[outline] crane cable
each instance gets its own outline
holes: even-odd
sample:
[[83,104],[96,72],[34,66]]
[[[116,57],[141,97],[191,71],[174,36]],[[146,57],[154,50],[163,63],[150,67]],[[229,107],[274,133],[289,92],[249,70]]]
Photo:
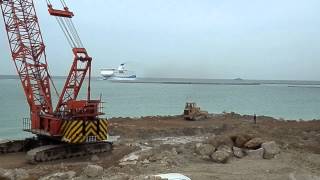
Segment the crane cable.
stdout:
[[59,24],[60,28],[62,29],[64,33],[67,38],[72,43],[68,43],[73,45],[72,46],[74,49],[75,47],[82,48],[83,46],[82,42],[75,27],[74,26],[72,20],[70,18],[62,17],[57,17]]
[[[71,18],[60,17],[56,16],[56,20],[58,24],[62,30],[68,42],[68,44],[72,47],[70,48],[80,47],[84,47],[76,29],[73,22]],[[48,70],[48,77],[50,81],[53,86],[55,93],[57,96],[58,97],[60,96],[55,85],[54,84],[49,72],[49,68]],[[64,0],[60,0],[60,1],[62,5],[65,10],[68,10],[68,8]],[[50,0],[46,0],[48,6],[52,6],[51,2]]]
[[72,27],[72,20],[69,18],[64,18],[65,21],[67,26],[68,26],[68,28],[74,39],[74,40],[76,43],[78,47],[82,47],[82,44],[77,32],[77,31],[73,25]]
[[77,46],[73,39],[71,34],[70,33],[67,27],[66,26],[65,21],[60,17],[56,17],[58,23],[64,34],[65,35],[70,46],[74,48],[75,47]]
[[81,47],[84,47],[82,42],[79,36],[76,28],[72,20],[70,19],[69,18],[71,28],[72,28],[76,36]]
[[67,6],[64,0],[60,0],[61,3],[64,8],[67,8]]
[[[71,18],[63,17],[56,16],[56,20],[58,24],[62,30],[68,42],[68,43],[71,47],[72,48],[82,48],[84,47],[82,42],[78,34],[78,32]],[[60,0],[61,5],[62,5],[65,10],[69,10],[68,9],[67,5],[64,0]],[[46,0],[48,6],[52,6],[52,5],[50,0]]]
[[[76,28],[75,27],[71,18],[62,18],[64,21],[64,25],[65,23],[68,28],[69,33],[71,34],[73,38],[73,43],[74,41],[77,46],[78,47],[83,47],[82,41],[81,40],[79,36]],[[60,0],[61,3],[64,8],[64,9],[68,9],[67,5],[64,0]]]

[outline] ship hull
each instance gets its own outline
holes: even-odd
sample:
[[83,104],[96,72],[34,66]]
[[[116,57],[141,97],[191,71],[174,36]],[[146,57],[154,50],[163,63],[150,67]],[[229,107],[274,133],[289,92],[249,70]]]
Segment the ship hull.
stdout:
[[109,80],[114,81],[131,81],[136,80],[136,76],[132,76],[130,77],[110,77]]
[[112,75],[114,76],[103,76],[103,79],[106,80],[112,80],[116,81],[127,80],[136,80],[136,75],[124,76],[118,76]]

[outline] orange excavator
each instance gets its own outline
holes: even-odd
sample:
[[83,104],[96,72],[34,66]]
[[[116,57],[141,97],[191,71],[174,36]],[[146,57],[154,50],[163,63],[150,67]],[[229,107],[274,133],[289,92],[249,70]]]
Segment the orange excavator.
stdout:
[[[108,123],[107,119],[103,118],[101,99],[91,99],[91,92],[90,87],[92,58],[88,54],[79,36],[72,20],[74,13],[69,10],[64,0],[60,0],[62,9],[55,9],[49,0],[47,2],[49,14],[55,17],[70,45],[74,56],[71,67],[62,91],[59,95],[53,83],[52,78],[48,70],[48,66],[46,52],[46,47],[44,43],[35,7],[34,0],[0,0],[0,5],[9,44],[11,52],[11,56],[20,79],[30,111],[30,118],[23,118],[23,130],[35,134],[37,138],[29,139],[22,141],[10,141],[0,143],[0,152],[5,153],[25,150],[27,153],[27,159],[31,162],[40,162],[104,152],[112,150],[112,143],[108,141]],[[88,80],[86,99],[78,99],[79,92],[83,87],[83,81]],[[58,96],[58,104],[54,107],[52,101],[52,88]]]

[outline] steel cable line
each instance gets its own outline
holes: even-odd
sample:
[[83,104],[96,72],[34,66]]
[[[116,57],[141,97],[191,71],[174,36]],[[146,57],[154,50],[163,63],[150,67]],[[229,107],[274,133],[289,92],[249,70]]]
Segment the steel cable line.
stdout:
[[[56,21],[57,21],[59,26],[62,30],[69,44],[72,48],[79,47],[77,48],[82,48],[84,47],[82,42],[80,38],[77,30],[71,18],[67,17],[56,17]],[[68,10],[68,9],[67,5],[64,0],[60,0],[60,2],[63,7],[67,12]],[[46,0],[48,5],[48,6],[52,6],[50,0]]]
[[72,48],[76,47],[76,43],[74,41],[72,36],[69,31],[65,22],[64,19],[63,19],[60,17],[58,17],[59,20],[61,24],[61,26],[60,26],[63,31],[64,31],[65,35],[67,38],[68,39],[69,39],[72,45],[70,46],[72,47],[74,47]]
[[72,43],[67,34],[61,23],[59,18],[57,17],[56,16],[56,20],[63,32],[67,39],[68,43],[70,46],[70,47],[74,47],[72,45]]

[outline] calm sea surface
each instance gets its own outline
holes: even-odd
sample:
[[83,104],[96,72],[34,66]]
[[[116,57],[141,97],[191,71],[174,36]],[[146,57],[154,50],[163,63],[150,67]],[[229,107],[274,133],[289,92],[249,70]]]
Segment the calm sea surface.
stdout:
[[[320,82],[292,81],[254,81],[232,80],[199,80],[177,79],[141,79],[134,83],[124,83],[95,80],[92,83],[92,97],[99,98],[101,93],[104,102],[105,112],[107,117],[136,117],[152,115],[174,115],[181,114],[186,101],[196,101],[201,108],[212,113],[220,113],[224,111],[230,112],[232,111],[244,114],[254,114],[272,116],[277,118],[310,120],[311,119],[320,119]],[[0,79],[0,139],[11,138],[22,138],[27,135],[21,131],[23,117],[28,117],[28,107],[20,83],[19,79]],[[55,83],[60,92],[65,80],[59,79],[54,79]]]

